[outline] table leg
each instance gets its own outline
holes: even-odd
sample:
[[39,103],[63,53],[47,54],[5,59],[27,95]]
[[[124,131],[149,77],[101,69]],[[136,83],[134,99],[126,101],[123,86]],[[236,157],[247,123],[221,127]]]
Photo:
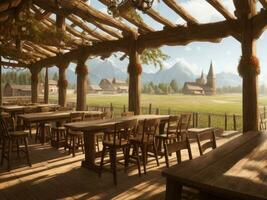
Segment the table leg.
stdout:
[[182,185],[180,185],[175,181],[168,178],[167,177],[166,183],[167,181],[166,185],[166,189],[165,200],[181,200],[182,198]]
[[99,172],[100,167],[95,163],[96,154],[95,147],[95,135],[93,133],[89,132],[84,132],[84,145],[85,155],[85,159],[86,160],[82,161],[82,167],[84,167],[88,169],[92,170],[96,172]]
[[41,122],[39,123],[40,131],[40,141],[43,146],[45,142],[45,123]]

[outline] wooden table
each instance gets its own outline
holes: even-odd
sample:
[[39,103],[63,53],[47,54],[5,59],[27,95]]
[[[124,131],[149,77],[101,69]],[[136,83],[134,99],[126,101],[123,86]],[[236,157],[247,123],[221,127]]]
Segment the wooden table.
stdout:
[[70,117],[70,113],[76,113],[78,112],[85,113],[86,118],[87,117],[93,117],[98,116],[102,114],[102,112],[98,111],[57,111],[53,112],[47,112],[33,113],[18,115],[18,118],[21,118],[24,122],[29,123],[39,123],[40,128],[41,142],[43,145],[45,141],[45,136],[44,127],[45,123],[55,121],[55,122],[60,121],[68,120]]
[[0,108],[4,111],[11,114],[13,116],[18,115],[16,114],[21,114],[23,113],[25,108],[32,108],[49,107],[59,107],[59,105],[55,104],[37,104],[33,105],[24,105],[26,106],[18,105],[11,105],[1,106]]
[[[124,117],[119,119],[99,120],[80,122],[68,123],[64,125],[68,128],[69,128],[74,131],[82,131],[84,134],[85,156],[85,160],[83,161],[82,162],[82,166],[88,169],[98,172],[99,168],[100,167],[96,165],[95,160],[96,156],[95,145],[95,133],[98,133],[108,129],[112,128],[116,122],[119,122],[125,120],[138,119],[136,120],[152,119],[154,118],[159,119],[163,122],[167,122],[169,115],[138,115],[136,116],[128,117]],[[164,123],[161,123],[161,128],[163,127],[164,129]]]
[[163,171],[162,174],[167,179],[166,192],[166,199],[168,200],[181,199],[182,186],[188,186],[199,190],[205,197],[209,196],[209,199],[254,200],[260,200],[267,199],[267,134],[258,132],[249,132],[241,136],[204,155],[197,158],[172,167]]

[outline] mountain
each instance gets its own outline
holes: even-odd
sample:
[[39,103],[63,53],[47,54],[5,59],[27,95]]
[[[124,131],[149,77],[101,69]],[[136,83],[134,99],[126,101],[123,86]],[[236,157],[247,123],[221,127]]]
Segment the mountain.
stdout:
[[[142,72],[142,83],[154,82],[155,83],[168,83],[174,79],[181,85],[188,81],[193,81],[201,75],[199,74],[197,75],[192,72],[187,66],[180,62],[178,62],[171,67],[167,69],[160,70],[155,73],[148,73]],[[104,78],[112,78],[114,77],[122,80],[126,80],[128,78],[128,74],[120,69],[121,68],[115,66],[111,61],[107,60],[104,61],[99,59],[93,59],[85,63],[88,67],[90,79],[90,83],[94,84],[98,84]],[[232,73],[226,72],[222,72],[217,74],[216,75],[216,81],[217,87],[230,86],[236,86],[241,85],[241,78],[237,75]],[[76,84],[77,75],[75,74],[75,70],[76,64],[71,63],[67,71],[67,78],[71,84]],[[58,69],[54,67],[49,69],[50,78],[52,74],[58,71]]]
[[172,80],[174,79],[177,80],[178,83],[182,84],[187,81],[193,81],[195,78],[195,76],[191,70],[187,67],[179,62],[175,64],[170,68],[161,70],[155,73],[143,73],[142,76],[142,82],[144,83],[151,82],[151,81],[155,83],[168,83]]

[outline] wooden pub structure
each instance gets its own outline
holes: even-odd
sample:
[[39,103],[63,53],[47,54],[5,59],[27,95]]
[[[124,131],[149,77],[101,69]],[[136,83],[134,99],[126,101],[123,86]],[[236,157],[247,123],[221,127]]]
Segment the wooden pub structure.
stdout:
[[[219,42],[223,38],[231,36],[241,43],[242,54],[238,68],[239,72],[243,79],[243,131],[258,130],[258,98],[257,89],[260,67],[256,52],[256,42],[263,32],[267,24],[267,0],[259,0],[263,8],[257,13],[256,8],[257,0],[234,0],[235,11],[234,15],[226,9],[219,0],[207,0],[216,10],[224,16],[225,20],[212,23],[200,23],[192,15],[173,0],[161,0],[167,6],[186,21],[186,25],[177,25],[167,19],[152,8],[144,13],[163,26],[163,30],[155,30],[137,17],[132,17],[126,10],[132,5],[131,1],[117,8],[119,12],[119,16],[130,23],[126,23],[105,13],[101,12],[85,1],[79,0],[70,1],[66,0],[2,0],[0,4],[0,53],[2,58],[1,66],[20,67],[28,68],[31,73],[31,98],[33,103],[37,102],[38,92],[38,74],[41,69],[57,66],[59,70],[59,85],[58,99],[61,106],[66,106],[66,90],[68,81],[66,79],[66,69],[71,61],[77,63],[76,71],[77,77],[77,110],[84,110],[86,106],[86,91],[88,75],[88,71],[85,65],[86,60],[93,56],[100,56],[107,57],[114,52],[121,51],[129,55],[129,64],[128,68],[129,78],[129,111],[134,111],[135,114],[140,114],[140,104],[141,82],[140,78],[142,71],[139,55],[147,48],[157,48],[163,45],[186,45],[194,41],[207,42]],[[32,34],[37,34],[32,26],[38,27],[42,32],[51,34],[51,38],[45,39],[43,34],[33,38]],[[98,0],[105,5],[109,5],[109,0]],[[87,23],[91,24],[101,31],[93,30]],[[48,93],[46,89],[45,99],[48,100]],[[49,30],[56,30],[53,34]],[[83,31],[78,31],[77,27]]]

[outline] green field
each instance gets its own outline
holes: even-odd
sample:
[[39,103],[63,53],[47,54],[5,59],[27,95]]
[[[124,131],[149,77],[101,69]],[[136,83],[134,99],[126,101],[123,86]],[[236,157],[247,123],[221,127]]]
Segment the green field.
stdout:
[[[197,112],[202,113],[225,114],[223,113],[231,114],[235,114],[242,115],[242,96],[239,94],[224,95],[208,96],[201,96],[179,95],[152,95],[142,94],[141,101],[142,107],[148,107],[151,102],[153,108],[158,108],[161,110],[166,110],[170,109],[182,112]],[[87,104],[90,105],[109,106],[111,102],[114,107],[122,107],[128,104],[128,95],[87,95]],[[259,96],[259,104],[262,106],[267,104],[267,96]],[[68,95],[68,101],[76,102],[76,95]],[[53,99],[57,99],[54,96]]]

